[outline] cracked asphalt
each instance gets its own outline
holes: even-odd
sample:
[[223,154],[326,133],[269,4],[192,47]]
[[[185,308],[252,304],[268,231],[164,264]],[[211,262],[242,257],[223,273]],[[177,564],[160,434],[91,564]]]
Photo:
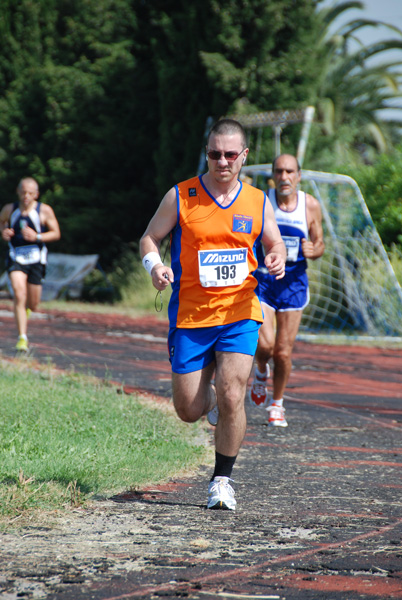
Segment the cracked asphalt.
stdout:
[[[204,466],[193,476],[135,492],[126,491],[106,500],[95,500],[91,509],[74,509],[52,526],[31,526],[19,532],[0,533],[0,598],[10,600],[24,597],[51,600],[118,600],[140,598],[183,597],[194,599],[247,598],[295,600],[402,599],[402,349],[321,345],[297,340],[293,368],[285,400],[288,429],[267,428],[266,411],[247,406],[248,425],[246,437],[233,473],[238,506],[236,511],[206,511],[205,502],[211,467]],[[157,402],[170,402],[170,372],[166,348],[167,323],[155,317],[132,319],[118,315],[85,314],[44,311],[30,320],[29,329],[34,361],[44,362],[50,359],[58,368],[79,370],[118,382],[129,392],[139,391]],[[13,358],[16,331],[9,304],[0,305],[0,350],[3,358]],[[207,434],[212,444],[213,430],[206,423]]]

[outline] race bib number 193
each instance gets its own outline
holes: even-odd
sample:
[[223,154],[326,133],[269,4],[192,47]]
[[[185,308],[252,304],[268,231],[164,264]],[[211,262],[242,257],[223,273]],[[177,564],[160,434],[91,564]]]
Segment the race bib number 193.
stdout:
[[240,285],[247,277],[249,273],[247,258],[247,248],[238,248],[236,249],[219,249],[200,251],[198,252],[199,264],[199,279],[203,287],[220,287]]

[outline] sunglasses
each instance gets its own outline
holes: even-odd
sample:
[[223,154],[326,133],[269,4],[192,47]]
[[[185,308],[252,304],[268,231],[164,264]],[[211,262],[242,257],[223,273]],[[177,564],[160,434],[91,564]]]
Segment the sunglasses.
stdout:
[[221,156],[223,155],[226,161],[229,162],[234,162],[242,153],[246,149],[245,147],[242,151],[238,152],[232,151],[224,152],[220,152],[216,150],[211,150],[207,152],[207,156],[212,160],[220,160]]

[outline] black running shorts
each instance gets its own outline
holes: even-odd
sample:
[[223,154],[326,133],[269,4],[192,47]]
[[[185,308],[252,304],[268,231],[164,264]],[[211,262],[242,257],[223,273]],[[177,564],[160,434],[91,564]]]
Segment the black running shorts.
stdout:
[[28,277],[28,283],[35,285],[42,285],[46,272],[46,265],[41,263],[36,263],[28,265],[22,265],[14,261],[9,258],[7,264],[7,270],[9,274],[13,271],[21,271],[25,273]]

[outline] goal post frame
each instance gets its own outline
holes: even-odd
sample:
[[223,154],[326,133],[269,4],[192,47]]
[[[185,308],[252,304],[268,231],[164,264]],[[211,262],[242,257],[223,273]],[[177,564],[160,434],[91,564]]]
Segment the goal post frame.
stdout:
[[[389,293],[398,307],[398,316],[402,316],[402,289],[397,279],[387,253],[383,245],[361,191],[357,183],[351,176],[307,170],[302,170],[300,189],[304,183],[310,186],[312,195],[316,197],[320,204],[326,229],[331,241],[339,267],[340,277],[339,281],[343,286],[344,295],[348,306],[358,308],[358,313],[351,313],[356,323],[361,322],[361,328],[366,334],[378,336],[382,325],[370,314],[371,307],[367,300],[367,295],[359,289],[359,283],[355,278],[342,246],[342,237],[335,229],[329,210],[329,198],[325,200],[320,190],[320,186],[340,186],[348,189],[348,193],[352,195],[353,201],[357,206],[364,221],[363,236],[369,236],[369,244],[373,246],[373,252],[381,261],[381,270],[386,277],[389,290],[382,290],[381,298],[386,297]],[[257,186],[257,177],[263,177],[265,182],[272,177],[272,163],[244,166],[241,173],[253,179],[253,184]],[[394,327],[394,335],[402,334],[402,325],[395,324],[389,324],[389,328]],[[357,239],[353,238],[353,243],[360,244]]]

